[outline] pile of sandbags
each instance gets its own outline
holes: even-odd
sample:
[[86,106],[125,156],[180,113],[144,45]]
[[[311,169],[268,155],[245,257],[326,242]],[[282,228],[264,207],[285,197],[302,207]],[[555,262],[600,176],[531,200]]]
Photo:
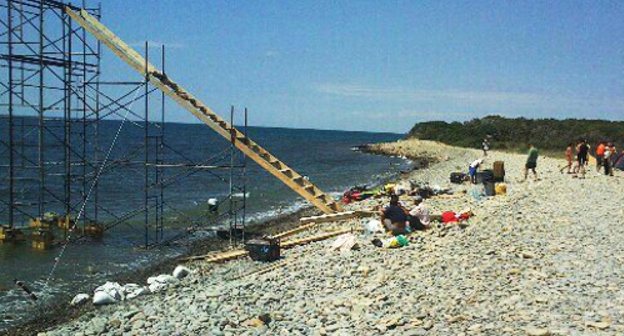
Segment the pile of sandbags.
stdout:
[[[153,277],[147,279],[148,286],[143,286],[131,283],[123,286],[116,282],[107,282],[94,290],[93,301],[93,305],[100,305],[116,303],[128,299],[132,299],[139,296],[162,291],[178,284],[180,279],[182,279],[193,272],[189,269],[181,265],[176,267],[172,273],[174,275],[163,274]],[[76,305],[82,303],[90,297],[86,294],[79,294],[72,300],[71,304]]]

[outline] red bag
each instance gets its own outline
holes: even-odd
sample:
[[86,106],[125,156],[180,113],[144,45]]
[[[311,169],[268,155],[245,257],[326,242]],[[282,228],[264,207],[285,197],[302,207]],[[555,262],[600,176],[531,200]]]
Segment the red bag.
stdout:
[[458,220],[456,216],[455,212],[451,211],[447,211],[442,213],[441,218],[442,222],[445,223],[453,222],[457,222]]

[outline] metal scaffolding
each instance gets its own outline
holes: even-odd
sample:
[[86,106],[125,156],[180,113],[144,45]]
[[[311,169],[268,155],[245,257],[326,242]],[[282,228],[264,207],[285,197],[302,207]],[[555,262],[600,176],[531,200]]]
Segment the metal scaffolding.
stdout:
[[[245,185],[246,161],[235,149],[233,143],[218,154],[204,160],[189,158],[182,149],[169,145],[166,140],[165,93],[158,91],[149,81],[149,74],[137,81],[103,81],[100,42],[71,20],[64,10],[68,7],[77,10],[81,9],[55,0],[0,0],[0,159],[0,224],[11,228],[24,226],[30,220],[43,217],[46,212],[57,212],[63,216],[80,216],[79,228],[97,224],[107,231],[121,225],[143,233],[144,238],[139,245],[154,246],[183,237],[194,229],[225,222],[229,223],[230,231],[245,223],[246,189]],[[216,215],[208,218],[204,215],[191,216],[165,192],[167,187],[197,173],[221,183],[229,192],[218,202],[222,205]],[[141,201],[124,208],[112,201],[103,190],[114,188],[120,176],[142,182]],[[122,152],[109,146],[112,138],[116,139],[123,126],[143,136],[132,144],[125,144]],[[102,6],[88,8],[83,1],[82,9],[101,20]],[[184,225],[167,219],[167,214],[184,216]],[[161,66],[165,72],[165,49],[163,45],[159,55]],[[144,58],[148,59],[150,46],[146,42]],[[245,133],[248,112],[245,108]],[[166,227],[176,228],[169,233]],[[231,123],[235,115],[232,107]]]

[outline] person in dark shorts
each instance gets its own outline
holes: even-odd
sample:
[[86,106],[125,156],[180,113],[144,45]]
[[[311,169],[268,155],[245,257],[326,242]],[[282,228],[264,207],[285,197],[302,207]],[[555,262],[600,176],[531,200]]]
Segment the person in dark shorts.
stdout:
[[399,203],[399,197],[396,195],[391,195],[390,204],[383,209],[380,214],[381,216],[381,221],[387,230],[391,232],[394,235],[404,234],[407,233],[406,227],[408,223],[408,216],[409,212]]
[[[587,164],[588,160],[589,147],[584,139],[580,139],[577,148],[577,166],[575,169],[575,174],[581,173],[581,178],[584,178],[585,174],[585,165]],[[575,175],[575,178],[579,176]]]
[[530,143],[529,148],[528,157],[525,166],[524,182],[527,179],[529,170],[531,170],[534,174],[534,178],[536,182],[538,178],[536,170],[538,155],[538,151],[536,147]]

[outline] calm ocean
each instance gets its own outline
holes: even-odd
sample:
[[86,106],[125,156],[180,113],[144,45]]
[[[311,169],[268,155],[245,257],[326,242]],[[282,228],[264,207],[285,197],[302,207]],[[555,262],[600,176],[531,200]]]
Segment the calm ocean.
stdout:
[[[13,279],[23,280],[44,302],[92,288],[103,283],[115,274],[143,267],[161,258],[182,253],[183,246],[167,247],[146,250],[136,247],[143,242],[142,216],[142,211],[127,223],[108,230],[101,242],[81,241],[69,244],[51,281],[45,282],[60,249],[33,251],[28,243],[0,245],[0,330],[17,323],[25,314],[37,308],[13,283]],[[410,165],[405,160],[361,153],[352,150],[353,146],[376,142],[393,141],[404,136],[399,134],[254,127],[249,127],[249,136],[297,171],[306,176],[323,190],[336,196],[352,185],[376,183],[390,178]],[[111,222],[115,217],[142,207],[143,202],[144,180],[142,160],[144,155],[140,148],[143,144],[144,130],[138,125],[126,122],[111,153],[109,165],[122,159],[126,162],[114,169],[104,169],[99,181],[98,201],[101,208],[98,214],[100,221]],[[182,167],[166,169],[164,178],[171,182],[165,189],[165,237],[172,236],[189,224],[188,216],[193,217],[206,211],[206,199],[212,197],[224,197],[228,192],[228,185],[210,173]],[[183,163],[228,164],[218,158],[226,158],[228,144],[204,125],[167,123],[165,129],[167,147],[162,148],[164,163]],[[247,205],[247,219],[259,220],[294,211],[306,204],[299,196],[250,160],[247,160],[246,188],[249,193]],[[15,189],[16,196],[22,204],[21,209],[30,212],[37,207],[36,191],[38,187],[38,172],[21,169],[22,178]],[[50,168],[46,184],[50,191],[45,200],[45,211],[64,212],[63,203],[50,195],[62,195],[63,166]],[[46,137],[46,162],[62,161],[63,147],[53,145],[61,134],[60,122],[50,122]],[[104,157],[120,124],[119,120],[100,122],[99,157]],[[23,136],[18,129],[15,136],[26,143],[23,150],[26,157],[36,157],[36,146],[37,134],[26,126]],[[7,214],[5,203],[8,198],[7,168],[0,168],[0,199],[0,222],[6,222]],[[90,182],[72,186],[72,202],[79,207],[83,190],[89,190]],[[7,122],[3,118],[0,122],[1,141],[7,141]],[[3,146],[0,150],[0,165],[8,164],[8,153]],[[220,178],[227,180],[230,175],[225,171],[216,171]],[[87,155],[92,157],[95,144],[89,143]],[[96,167],[86,167],[87,174],[95,174]],[[91,217],[94,209],[88,206],[86,212]],[[77,165],[73,171],[82,173],[82,167]],[[77,158],[81,152],[72,154]],[[35,119],[26,119],[31,124]]]

